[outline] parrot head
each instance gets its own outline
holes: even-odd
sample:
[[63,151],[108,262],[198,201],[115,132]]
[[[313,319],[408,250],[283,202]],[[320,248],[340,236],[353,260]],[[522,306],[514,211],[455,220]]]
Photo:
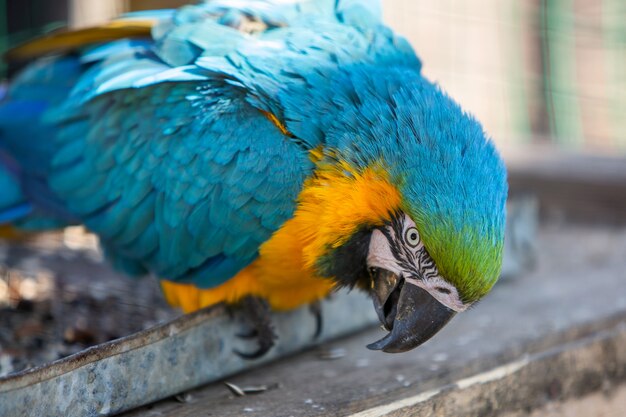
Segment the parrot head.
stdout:
[[[434,84],[420,78],[397,87],[388,85],[377,91],[390,91],[374,112],[355,106],[359,114],[346,133],[346,123],[337,127],[335,142],[338,151],[333,153],[337,174],[353,187],[342,192],[342,205],[332,208],[336,213],[350,209],[351,223],[347,225],[338,220],[334,226],[340,239],[327,245],[327,251],[316,262],[322,276],[331,277],[341,286],[358,287],[369,293],[381,323],[390,334],[367,347],[388,352],[407,351],[427,341],[458,313],[464,311],[488,293],[499,277],[502,258],[507,190],[506,171],[501,158],[477,121],[465,112]],[[333,179],[323,177],[322,186],[328,188]],[[346,137],[359,139],[346,146]],[[370,106],[372,100],[362,100],[362,106]]]

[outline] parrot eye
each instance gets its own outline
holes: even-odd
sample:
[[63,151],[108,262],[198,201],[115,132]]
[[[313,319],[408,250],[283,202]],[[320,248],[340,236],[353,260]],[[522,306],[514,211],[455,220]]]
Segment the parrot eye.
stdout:
[[420,243],[420,239],[419,234],[416,228],[415,227],[411,227],[406,230],[405,235],[405,239],[408,244],[412,247],[416,247]]

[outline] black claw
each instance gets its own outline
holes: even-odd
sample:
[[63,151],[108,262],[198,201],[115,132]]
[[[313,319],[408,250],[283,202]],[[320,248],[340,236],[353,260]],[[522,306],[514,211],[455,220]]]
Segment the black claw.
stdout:
[[244,317],[251,327],[250,331],[238,334],[237,336],[243,339],[252,339],[256,337],[259,347],[256,351],[248,353],[237,350],[233,352],[244,359],[256,359],[266,354],[275,344],[277,337],[274,331],[270,318],[270,311],[269,306],[265,300],[257,297],[247,297],[240,301],[238,306]]
[[272,334],[273,338],[269,340],[264,340],[260,338],[258,340],[259,346],[257,350],[249,353],[245,352],[235,349],[234,353],[241,357],[241,358],[250,360],[257,359],[265,355],[275,344],[274,340],[275,336]]
[[309,305],[310,312],[314,315],[316,322],[315,332],[313,338],[315,341],[319,338],[322,332],[323,328],[323,320],[321,306],[320,302],[317,301]]
[[250,329],[250,330],[242,332],[236,334],[237,337],[243,339],[250,339],[257,338],[259,334],[259,332],[255,329]]

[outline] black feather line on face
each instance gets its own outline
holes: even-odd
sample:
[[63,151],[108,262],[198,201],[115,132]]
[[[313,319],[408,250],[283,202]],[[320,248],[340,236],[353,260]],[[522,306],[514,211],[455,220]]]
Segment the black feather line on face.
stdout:
[[341,247],[331,250],[316,263],[318,273],[321,277],[332,278],[341,287],[353,288],[357,287],[368,289],[371,283],[367,266],[367,259],[372,231],[376,229],[380,230],[389,242],[390,250],[400,269],[404,271],[409,276],[416,279],[431,278],[438,276],[438,271],[436,265],[423,246],[418,251],[414,250],[406,240],[404,235],[405,223],[404,215],[401,213],[392,216],[391,221],[386,225],[381,227],[365,226],[360,229]]
[[317,269],[319,274],[323,277],[333,278],[340,287],[347,287],[352,288],[356,287],[369,288],[369,277],[367,269],[367,258],[373,227],[363,227],[351,236],[351,237],[345,244],[340,247],[330,251],[317,262]]
[[397,262],[399,267],[404,271],[408,271],[413,277],[421,277],[422,275],[416,266],[421,264],[421,259],[424,254],[428,257],[427,253],[423,250],[419,251],[417,254],[410,250],[410,245],[405,241],[404,230],[404,216],[394,216],[390,225],[394,235],[393,237],[388,228],[384,228],[380,229],[388,241],[390,246],[391,252]]

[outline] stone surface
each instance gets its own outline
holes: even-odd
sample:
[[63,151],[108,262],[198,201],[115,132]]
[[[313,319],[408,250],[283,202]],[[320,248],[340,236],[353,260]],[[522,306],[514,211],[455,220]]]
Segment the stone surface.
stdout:
[[604,391],[588,395],[581,398],[571,399],[564,402],[553,402],[529,413],[523,411],[508,413],[501,417],[622,417],[626,416],[626,385],[623,385],[613,390]]

